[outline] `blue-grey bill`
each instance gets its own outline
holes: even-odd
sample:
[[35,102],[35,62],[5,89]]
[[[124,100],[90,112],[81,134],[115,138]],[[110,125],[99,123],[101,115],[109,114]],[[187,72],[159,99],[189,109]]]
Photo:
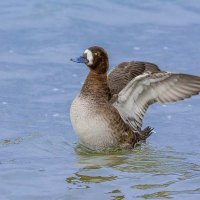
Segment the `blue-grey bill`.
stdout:
[[72,58],[70,60],[77,63],[88,63],[88,61],[86,57],[80,56],[82,57]]

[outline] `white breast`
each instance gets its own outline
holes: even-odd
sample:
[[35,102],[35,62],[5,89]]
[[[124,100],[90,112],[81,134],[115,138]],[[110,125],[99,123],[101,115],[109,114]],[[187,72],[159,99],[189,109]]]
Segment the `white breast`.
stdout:
[[111,130],[108,123],[103,116],[100,116],[96,111],[94,103],[92,103],[87,99],[80,96],[77,96],[74,100],[71,106],[70,112],[70,116],[73,127],[75,131],[79,137],[81,142],[87,146],[93,148],[103,148],[115,145],[117,141],[116,140],[111,134]]

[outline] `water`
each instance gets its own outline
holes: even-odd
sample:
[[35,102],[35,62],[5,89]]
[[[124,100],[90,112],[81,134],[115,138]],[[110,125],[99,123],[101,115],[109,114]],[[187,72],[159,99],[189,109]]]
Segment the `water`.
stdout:
[[175,104],[165,106],[155,105],[150,108],[145,119],[145,125],[150,125],[154,127],[156,132],[148,140],[146,144],[139,146],[132,152],[97,153],[88,151],[85,147],[77,146],[77,140],[69,120],[69,108],[72,100],[78,92],[88,71],[83,65],[74,64],[68,60],[72,57],[80,55],[84,49],[92,45],[99,45],[104,47],[110,55],[110,67],[126,60],[144,60],[156,63],[164,70],[195,74],[200,75],[200,39],[200,1],[165,1],[158,0],[146,1],[114,0],[97,2],[89,0],[85,1],[60,0],[56,1],[23,0],[17,1],[0,1],[0,113],[0,200],[30,200],[103,199],[185,199],[200,199],[200,136],[199,132],[200,110],[200,96]]

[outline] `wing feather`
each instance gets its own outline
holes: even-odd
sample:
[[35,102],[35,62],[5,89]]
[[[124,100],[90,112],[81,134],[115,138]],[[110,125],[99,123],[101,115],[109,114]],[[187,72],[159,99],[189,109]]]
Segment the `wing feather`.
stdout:
[[108,82],[109,86],[112,96],[119,93],[131,80],[140,75],[148,71],[149,72],[153,73],[160,72],[160,70],[157,65],[153,64],[154,63],[136,61],[133,61],[129,62],[124,62],[113,68],[109,74],[108,75]]
[[143,74],[138,76],[128,83],[125,88],[121,90],[113,105],[119,112],[123,119],[126,119],[126,122],[130,124],[136,130],[141,129],[143,119],[146,112],[149,106],[150,105],[156,102],[163,103],[176,102],[176,101],[185,99],[197,94],[200,92],[200,77],[184,74],[178,74],[166,72],[159,72],[161,73],[148,74]]

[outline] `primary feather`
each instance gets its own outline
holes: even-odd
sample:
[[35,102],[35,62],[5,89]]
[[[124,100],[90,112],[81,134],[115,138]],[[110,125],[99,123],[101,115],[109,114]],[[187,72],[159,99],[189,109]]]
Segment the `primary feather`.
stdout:
[[114,106],[119,112],[122,117],[125,121],[125,122],[130,124],[135,130],[141,129],[143,119],[147,109],[152,104],[156,102],[163,103],[167,103],[185,99],[197,94],[200,92],[200,77],[184,74],[178,74],[166,72],[161,72],[157,73],[145,73],[135,78],[126,85],[124,89],[121,90],[113,104]]

